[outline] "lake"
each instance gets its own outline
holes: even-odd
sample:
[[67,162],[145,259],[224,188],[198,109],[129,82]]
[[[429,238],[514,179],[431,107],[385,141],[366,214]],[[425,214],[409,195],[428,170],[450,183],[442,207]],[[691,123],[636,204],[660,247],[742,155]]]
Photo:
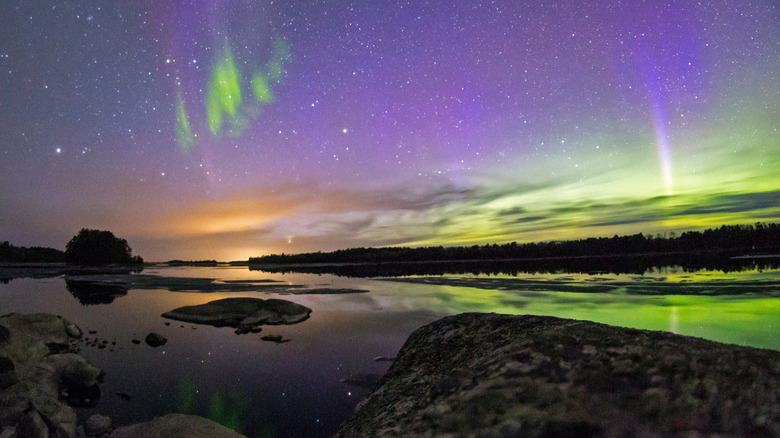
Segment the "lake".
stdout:
[[[86,335],[81,354],[106,372],[97,406],[79,409],[81,418],[97,412],[112,417],[115,425],[144,421],[169,412],[193,413],[215,420],[251,437],[329,436],[370,391],[371,386],[387,369],[391,362],[374,359],[394,357],[414,329],[447,315],[465,312],[488,312],[547,315],[595,321],[620,326],[667,331],[729,343],[780,350],[780,269],[757,269],[738,272],[692,271],[672,267],[651,269],[642,274],[518,273],[514,275],[458,274],[387,279],[342,277],[328,274],[271,273],[240,267],[179,267],[157,266],[144,269],[144,276],[214,278],[220,284],[258,282],[256,291],[212,292],[172,291],[163,286],[129,290],[103,300],[86,300],[67,286],[64,278],[18,278],[0,286],[0,315],[12,312],[43,312],[59,314],[79,324]],[[287,299],[314,309],[309,320],[294,325],[265,326],[260,334],[235,335],[233,329],[183,323],[162,318],[160,314],[178,307],[236,296]],[[154,349],[142,341],[152,331],[167,337],[167,344]],[[306,294],[306,290],[323,289],[360,289],[363,293]],[[280,335],[289,342],[277,343],[260,340],[263,335]]]

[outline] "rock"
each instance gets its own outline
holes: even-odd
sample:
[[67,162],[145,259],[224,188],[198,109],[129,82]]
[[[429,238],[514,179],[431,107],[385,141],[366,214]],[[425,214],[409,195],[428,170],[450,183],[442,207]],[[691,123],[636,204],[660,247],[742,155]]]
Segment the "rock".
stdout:
[[519,316],[471,313],[447,317],[416,330],[406,342],[375,392],[357,406],[355,413],[337,432],[335,437],[442,436],[527,437],[568,436],[780,436],[780,352],[724,344],[668,333],[614,327],[590,322],[529,315]]
[[90,364],[82,357],[74,353],[52,355],[48,356],[47,361],[51,363],[60,373],[63,383],[70,388],[75,388],[84,389],[92,387],[98,384],[103,370]]
[[199,305],[181,307],[165,313],[161,316],[171,319],[195,323],[207,324],[219,327],[228,326],[237,328],[240,333],[246,333],[261,325],[274,324],[295,324],[308,318],[311,312],[309,308],[286,300],[276,299],[236,298],[227,298]]
[[373,361],[378,362],[393,362],[395,359],[395,357],[383,356],[378,356],[373,358]]
[[25,414],[16,426],[16,436],[19,438],[49,438],[49,430],[45,422],[38,412],[34,410],[32,410]]
[[2,325],[0,325],[0,344],[5,343],[9,338],[9,332],[8,328]]
[[15,366],[12,360],[8,357],[4,356],[0,356],[0,389],[4,389],[9,387],[13,385],[18,382],[18,378],[15,371]]
[[167,342],[166,338],[156,333],[150,333],[145,337],[145,342],[150,346],[155,348],[163,345]]
[[261,337],[261,340],[266,341],[278,343],[281,343],[283,338],[281,335],[268,335]]
[[[0,360],[0,379],[5,386],[0,393],[0,427],[13,430],[35,436],[40,417],[48,429],[44,436],[75,437],[77,417],[73,408],[66,403],[84,399],[83,394],[88,394],[89,401],[94,405],[98,400],[100,391],[97,385],[103,372],[73,352],[78,348],[78,342],[68,342],[71,338],[67,330],[68,321],[54,315],[44,314],[10,314],[0,316],[0,323],[10,332],[8,341],[0,344],[0,356],[8,360]],[[5,380],[12,372],[16,379]],[[20,425],[18,431],[14,425]]]
[[138,339],[132,339],[132,341],[131,342],[137,345],[141,343],[142,342]]
[[13,313],[0,317],[0,324],[5,326],[9,331],[9,340],[2,344],[2,349],[8,352],[17,363],[40,359],[50,353],[50,345],[68,346],[68,336],[62,319],[55,315],[47,314],[21,314]]
[[239,438],[243,436],[213,421],[198,416],[181,414],[168,414],[146,422],[117,428],[110,434],[109,438],[161,437],[172,438]]
[[84,426],[85,434],[89,437],[93,437],[100,436],[107,432],[110,427],[112,422],[111,418],[103,415],[97,414],[93,414],[85,421]]
[[65,326],[66,332],[70,337],[76,339],[80,339],[83,335],[83,331],[75,324],[71,322],[66,319],[62,319]]

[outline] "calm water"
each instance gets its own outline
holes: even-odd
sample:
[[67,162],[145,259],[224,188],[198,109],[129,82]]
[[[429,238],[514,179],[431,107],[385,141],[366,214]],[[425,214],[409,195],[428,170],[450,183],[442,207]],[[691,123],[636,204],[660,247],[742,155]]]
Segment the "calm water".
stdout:
[[[157,267],[144,270],[144,274],[236,280],[274,279],[292,284],[320,287],[369,289],[369,293],[332,295],[293,295],[259,292],[227,293],[172,292],[165,290],[132,290],[107,304],[83,305],[66,289],[64,278],[16,279],[0,286],[0,314],[12,312],[47,312],[63,315],[94,334],[86,335],[110,341],[106,349],[85,345],[81,354],[107,372],[97,407],[79,410],[83,417],[95,411],[112,417],[116,425],[142,421],[170,412],[192,413],[211,418],[249,436],[329,436],[370,390],[354,383],[376,380],[390,364],[373,358],[395,355],[413,330],[446,315],[472,311],[547,315],[590,320],[616,325],[668,331],[731,343],[780,350],[780,271],[774,270],[723,274],[716,271],[685,272],[671,268],[635,275],[528,274],[515,276],[456,275],[395,281],[302,274],[270,274],[238,267]],[[266,326],[261,334],[235,335],[233,330],[166,320],[159,315],[174,308],[234,296],[288,299],[314,309],[310,319],[293,326]],[[153,331],[168,337],[168,344],[156,349],[131,343]],[[280,345],[259,340],[264,334],[278,334],[292,341]],[[697,290],[718,293],[714,296],[678,295],[675,290],[685,291],[693,284]],[[582,293],[582,289],[596,285],[609,293]],[[128,401],[116,393],[129,394]]]

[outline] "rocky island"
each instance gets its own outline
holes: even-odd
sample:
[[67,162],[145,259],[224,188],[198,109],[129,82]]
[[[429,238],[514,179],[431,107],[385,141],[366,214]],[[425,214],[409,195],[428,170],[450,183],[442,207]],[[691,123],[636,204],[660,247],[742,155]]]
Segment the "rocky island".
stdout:
[[236,328],[236,333],[247,333],[260,330],[261,325],[295,324],[308,319],[312,311],[310,308],[301,305],[290,301],[279,299],[270,299],[244,298],[238,297],[221,299],[198,305],[185,306],[166,312],[161,316],[171,319],[194,323],[211,325],[219,327],[228,326]]

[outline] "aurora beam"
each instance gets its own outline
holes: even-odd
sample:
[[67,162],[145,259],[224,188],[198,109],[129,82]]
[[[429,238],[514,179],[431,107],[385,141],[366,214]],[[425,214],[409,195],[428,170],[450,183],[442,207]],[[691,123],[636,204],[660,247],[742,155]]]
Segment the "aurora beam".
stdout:
[[673,185],[671,147],[669,136],[667,117],[660,99],[653,98],[652,107],[652,113],[655,135],[655,140],[663,182],[667,195],[673,195]]

